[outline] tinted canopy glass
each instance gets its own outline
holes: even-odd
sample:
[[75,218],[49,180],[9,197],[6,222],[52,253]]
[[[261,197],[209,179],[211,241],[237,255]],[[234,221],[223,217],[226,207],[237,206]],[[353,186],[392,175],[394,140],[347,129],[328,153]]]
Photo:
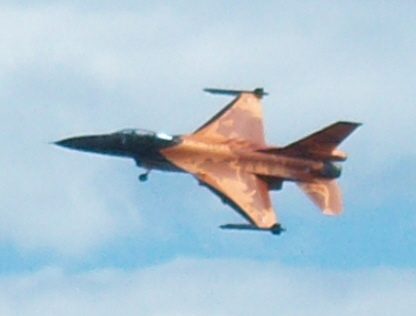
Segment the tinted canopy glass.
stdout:
[[145,136],[150,136],[154,137],[155,136],[155,132],[143,129],[124,129],[117,132],[115,133],[120,134],[136,135]]

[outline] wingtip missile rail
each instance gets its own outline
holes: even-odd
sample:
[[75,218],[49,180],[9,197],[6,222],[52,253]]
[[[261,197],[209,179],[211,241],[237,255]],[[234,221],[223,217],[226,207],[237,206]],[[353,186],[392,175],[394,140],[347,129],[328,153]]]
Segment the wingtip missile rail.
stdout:
[[227,224],[219,226],[219,228],[223,229],[234,230],[241,230],[262,231],[268,231],[275,235],[279,235],[283,232],[287,230],[279,224],[278,223],[268,228],[264,228],[253,225],[247,224]]
[[266,92],[265,92],[263,88],[257,88],[251,91],[249,90],[240,90],[226,89],[210,88],[206,88],[202,91],[214,94],[220,94],[225,95],[236,96],[242,93],[252,93],[256,95],[257,97],[261,98],[264,96],[270,95]]

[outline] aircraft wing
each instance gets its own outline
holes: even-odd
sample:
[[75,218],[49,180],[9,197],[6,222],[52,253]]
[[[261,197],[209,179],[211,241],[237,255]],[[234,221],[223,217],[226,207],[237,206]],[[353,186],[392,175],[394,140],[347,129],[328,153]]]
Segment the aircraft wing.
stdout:
[[217,165],[210,170],[202,170],[195,175],[202,185],[206,186],[212,191],[220,197],[223,201],[231,206],[252,224],[260,228],[270,228],[277,223],[277,219],[272,207],[267,184],[255,175],[249,173],[241,172],[237,169],[233,169],[230,165],[226,164]]
[[226,141],[231,139],[244,140],[256,145],[261,146],[265,145],[263,126],[263,120],[260,99],[262,96],[255,92],[243,91],[229,104],[194,132],[193,136],[199,137],[216,141]]
[[225,159],[219,156],[218,159],[208,158],[201,154],[197,153],[183,153],[180,143],[179,145],[162,149],[161,152],[168,160],[172,162],[180,168],[192,174],[199,180],[200,184],[206,186],[226,203],[230,205],[253,225],[256,227],[268,229],[278,222],[276,216],[272,208],[269,194],[270,184],[265,180],[253,174],[243,171],[237,161]]

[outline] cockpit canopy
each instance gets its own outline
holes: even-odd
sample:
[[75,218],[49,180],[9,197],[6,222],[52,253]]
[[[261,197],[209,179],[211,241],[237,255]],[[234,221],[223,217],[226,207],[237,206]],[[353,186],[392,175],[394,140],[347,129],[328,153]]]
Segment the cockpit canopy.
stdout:
[[128,135],[145,137],[161,141],[165,141],[168,142],[173,141],[176,137],[161,132],[157,133],[153,131],[142,129],[137,129],[129,128],[127,129],[123,129],[114,133],[114,134],[123,135]]
[[148,136],[155,136],[156,133],[155,132],[143,129],[137,129],[130,128],[126,129],[123,129],[119,131],[115,132],[115,134],[131,135]]

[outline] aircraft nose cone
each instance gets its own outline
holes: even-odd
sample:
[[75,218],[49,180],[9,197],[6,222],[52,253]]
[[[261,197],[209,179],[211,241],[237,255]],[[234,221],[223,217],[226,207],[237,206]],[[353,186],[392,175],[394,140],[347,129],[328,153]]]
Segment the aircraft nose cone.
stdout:
[[54,142],[54,144],[66,148],[78,150],[92,152],[98,152],[105,151],[108,145],[108,141],[105,137],[101,136],[83,136],[79,137],[75,137],[69,138]]
[[72,138],[67,138],[69,139],[65,139],[58,141],[53,142],[55,145],[67,148],[72,148],[77,146],[75,146],[76,140],[74,143],[74,139]]

